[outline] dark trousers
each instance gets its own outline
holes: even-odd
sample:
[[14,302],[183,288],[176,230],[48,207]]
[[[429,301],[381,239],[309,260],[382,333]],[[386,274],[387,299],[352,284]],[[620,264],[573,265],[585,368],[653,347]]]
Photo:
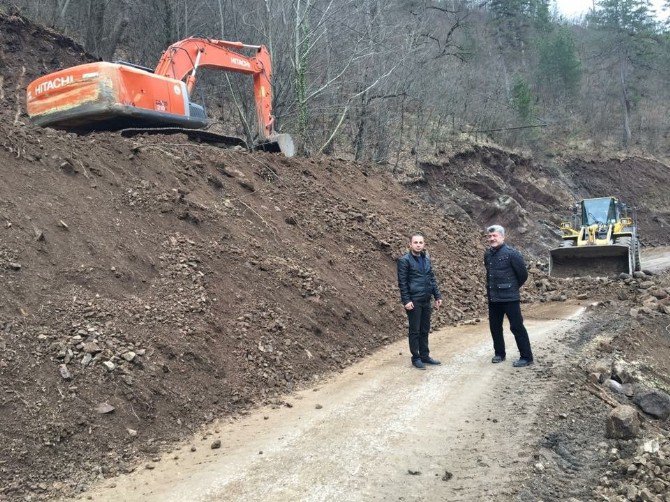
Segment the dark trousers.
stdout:
[[409,345],[412,358],[412,362],[418,359],[426,359],[429,357],[428,336],[430,328],[431,313],[432,309],[429,296],[427,300],[413,300],[414,308],[411,310],[406,310],[409,323]]
[[521,358],[531,360],[533,359],[528,333],[524,325],[519,301],[512,301],[510,302],[489,302],[489,324],[491,333],[493,340],[495,354],[502,357],[506,356],[503,332],[503,323],[505,314],[510,322],[510,328],[514,336]]

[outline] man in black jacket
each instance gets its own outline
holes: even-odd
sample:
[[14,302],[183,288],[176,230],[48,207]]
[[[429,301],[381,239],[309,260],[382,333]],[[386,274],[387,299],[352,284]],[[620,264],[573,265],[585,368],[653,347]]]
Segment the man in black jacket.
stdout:
[[431,261],[424,249],[425,245],[424,238],[421,234],[413,234],[410,239],[410,251],[401,257],[397,263],[398,284],[400,289],[401,301],[407,313],[409,324],[409,343],[413,366],[419,369],[425,370],[425,364],[438,365],[441,363],[429,356],[428,337],[430,328],[431,310],[431,297],[435,297],[435,308],[439,310],[442,300],[432,267]]
[[510,328],[515,338],[520,355],[520,359],[512,364],[516,367],[524,367],[533,364],[533,358],[528,334],[523,322],[520,306],[520,288],[528,278],[528,273],[522,255],[515,249],[504,243],[505,231],[503,227],[498,225],[494,225],[487,228],[487,240],[490,247],[486,252],[484,258],[486,270],[488,303],[489,309],[489,323],[494,346],[494,356],[491,363],[499,363],[505,360],[506,354],[503,333],[503,322],[505,314],[510,322]]

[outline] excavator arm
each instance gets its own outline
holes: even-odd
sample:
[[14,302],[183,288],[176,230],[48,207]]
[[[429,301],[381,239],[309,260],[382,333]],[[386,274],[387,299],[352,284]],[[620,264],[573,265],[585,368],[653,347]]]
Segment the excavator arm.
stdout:
[[[196,73],[199,68],[221,69],[253,76],[254,93],[259,131],[262,138],[267,139],[275,136],[274,125],[274,118],[271,112],[272,108],[272,96],[271,81],[272,71],[270,54],[265,46],[246,45],[240,42],[233,42],[192,37],[178,42],[170,46],[162,55],[155,70],[155,74],[179,80],[186,80],[187,90],[190,96],[196,82]],[[232,50],[249,48],[257,50],[255,57],[248,57]]]

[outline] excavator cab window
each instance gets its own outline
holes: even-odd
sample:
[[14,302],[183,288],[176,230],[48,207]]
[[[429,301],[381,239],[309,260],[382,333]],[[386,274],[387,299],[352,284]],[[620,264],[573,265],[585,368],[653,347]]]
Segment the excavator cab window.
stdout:
[[614,199],[606,197],[607,198],[601,198],[584,200],[582,204],[582,226],[590,226],[595,224],[606,225],[615,222],[617,218],[617,209]]

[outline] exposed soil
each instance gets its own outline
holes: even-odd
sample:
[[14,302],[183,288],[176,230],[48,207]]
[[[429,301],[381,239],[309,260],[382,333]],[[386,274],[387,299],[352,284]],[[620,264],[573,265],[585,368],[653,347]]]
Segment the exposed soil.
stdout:
[[[514,493],[513,478],[524,470],[533,452],[535,421],[542,401],[557,386],[552,374],[566,362],[562,357],[571,347],[556,340],[573,336],[584,308],[574,303],[552,303],[526,310],[538,364],[522,371],[511,367],[511,359],[502,365],[490,365],[490,337],[484,324],[447,328],[432,334],[432,353],[444,363],[419,373],[406,363],[406,343],[400,340],[329,380],[292,396],[285,407],[260,409],[238,421],[218,423],[161,458],[137,470],[132,476],[111,480],[91,494],[95,500],[115,501],[140,500],[208,501],[221,500],[475,500],[482,496],[495,498]],[[210,444],[220,439],[222,447],[212,450]]]
[[[650,309],[642,316],[636,307],[628,311],[625,302],[615,301],[599,306],[579,334],[570,341],[570,351],[562,368],[554,375],[560,385],[544,405],[539,420],[542,438],[524,476],[519,481],[519,500],[635,500],[668,501],[670,492],[670,422],[640,411],[641,433],[637,438],[619,439],[608,437],[605,424],[614,406],[634,404],[634,396],[642,388],[656,388],[667,394],[670,390],[668,355],[670,348],[670,317],[665,312],[663,302],[658,305],[663,314]],[[626,368],[625,386],[621,390],[607,378],[622,379],[613,374],[614,362]],[[667,292],[670,278],[667,274],[655,280],[656,285]],[[648,295],[643,290],[633,303],[645,302]]]
[[[94,481],[134,470],[217,418],[238,416],[256,405],[281,406],[296,389],[304,388],[316,378],[339,371],[404,336],[405,320],[395,285],[395,259],[404,251],[407,234],[418,229],[426,234],[447,303],[435,316],[435,328],[473,321],[484,313],[481,227],[494,221],[511,226],[510,240],[532,258],[532,277],[524,292],[524,303],[611,300],[604,317],[625,314],[641,347],[644,334],[633,324],[667,320],[664,300],[649,293],[668,287],[646,277],[576,281],[547,278],[542,266],[544,251],[555,244],[555,227],[565,198],[601,194],[616,175],[637,168],[639,176],[621,197],[637,198],[643,243],[667,245],[667,166],[650,159],[598,160],[589,185],[572,168],[544,167],[510,152],[478,146],[425,166],[420,179],[399,181],[386,170],[333,158],[287,159],[276,155],[228,150],[191,142],[184,137],[141,136],[130,139],[111,133],[78,135],[30,126],[24,111],[23,89],[30,79],[53,70],[91,60],[76,43],[16,16],[0,16],[0,316],[0,499],[12,500],[73,495],[86,490]],[[650,350],[651,366],[661,375],[668,367],[658,364],[667,353],[661,344],[662,350]],[[622,344],[618,350],[638,356],[638,346]],[[612,324],[612,336],[630,325]],[[565,381],[562,372],[551,372],[550,377]]]
[[571,213],[571,204],[583,198],[610,196],[616,196],[634,208],[639,222],[639,236],[643,246],[667,245],[670,226],[670,193],[667,189],[670,167],[654,159],[631,158],[592,159],[556,158],[552,164],[543,164],[528,158],[490,146],[477,145],[451,156],[422,163],[423,177],[408,179],[409,184],[428,201],[436,205],[446,214],[482,227],[496,222],[509,229],[509,238],[528,252],[544,255],[547,249],[559,246],[561,233],[558,229],[560,222],[568,220]]

